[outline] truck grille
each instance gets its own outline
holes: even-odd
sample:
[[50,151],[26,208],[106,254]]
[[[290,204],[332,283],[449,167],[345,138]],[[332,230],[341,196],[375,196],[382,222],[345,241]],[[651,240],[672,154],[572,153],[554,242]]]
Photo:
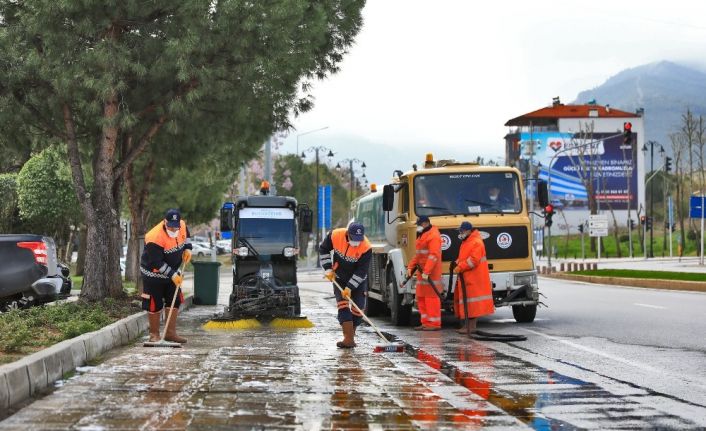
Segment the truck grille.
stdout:
[[[499,259],[506,259],[527,258],[529,255],[528,235],[526,226],[507,226],[505,227],[482,227],[478,228],[481,232],[485,232],[489,235],[484,240],[488,260]],[[442,251],[442,261],[451,261],[457,258],[460,245],[457,229],[440,229],[441,234],[449,237],[451,244],[448,249]]]

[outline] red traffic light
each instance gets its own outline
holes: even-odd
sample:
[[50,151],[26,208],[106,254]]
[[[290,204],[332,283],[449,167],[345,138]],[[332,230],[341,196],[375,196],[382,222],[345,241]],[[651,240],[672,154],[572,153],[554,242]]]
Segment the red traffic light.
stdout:
[[624,122],[624,131],[631,131],[632,126],[631,122]]
[[546,214],[550,215],[554,213],[554,206],[551,204],[549,204],[545,206],[544,210],[545,214]]

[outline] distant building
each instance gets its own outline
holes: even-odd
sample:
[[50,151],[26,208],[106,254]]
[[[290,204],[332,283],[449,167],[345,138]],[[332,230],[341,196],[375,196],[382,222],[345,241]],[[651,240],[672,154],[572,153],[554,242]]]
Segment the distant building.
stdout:
[[[637,210],[644,214],[645,191],[644,180],[644,125],[641,113],[631,113],[592,103],[584,105],[563,105],[555,98],[552,105],[508,120],[505,125],[511,129],[506,136],[505,155],[507,164],[519,168],[526,179],[538,178],[550,182],[550,201],[562,212],[554,216],[553,232],[565,232],[568,228],[573,233],[578,233],[578,225],[587,221],[590,213],[589,192],[596,197],[596,211],[609,214],[612,209],[618,224],[625,227],[628,222],[628,207],[631,212],[630,217],[637,222]],[[624,142],[624,123],[631,123],[632,141],[629,145]],[[534,198],[536,181],[527,181],[527,197],[531,202]],[[662,163],[659,154],[655,154],[655,169]],[[611,228],[614,221],[609,217]]]

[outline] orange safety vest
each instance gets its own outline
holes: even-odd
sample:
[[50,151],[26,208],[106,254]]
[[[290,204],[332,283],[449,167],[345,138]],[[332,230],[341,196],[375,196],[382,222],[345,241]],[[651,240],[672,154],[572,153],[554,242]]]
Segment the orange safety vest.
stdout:
[[364,254],[372,248],[371,244],[365,236],[358,246],[351,246],[347,239],[347,228],[339,228],[331,231],[331,241],[333,248],[333,259],[332,268],[336,273],[338,279],[344,283],[343,285],[350,284],[352,288],[356,288],[368,277],[354,274],[359,268],[358,262]]
[[[478,230],[473,230],[461,243],[459,254],[456,264],[459,273],[458,277],[463,277],[465,285],[469,314],[469,319],[494,313],[494,303],[492,293],[492,288],[484,243]],[[456,316],[460,318],[465,318],[465,309],[463,301],[462,285],[459,278],[456,283],[454,307]]]
[[[425,231],[416,239],[415,246],[415,255],[410,261],[408,265],[408,269],[413,269],[418,265],[422,268],[422,272],[429,275],[430,278],[434,283],[439,294],[444,290],[441,284],[442,270],[441,247],[441,236],[438,228],[432,225],[429,230]],[[432,285],[422,279],[422,274],[417,270],[416,277],[417,281],[416,286],[416,296],[421,297],[434,297],[438,296],[430,289],[433,289]]]
[[[154,226],[145,236],[145,245],[152,243],[160,247],[164,250],[164,263],[169,266],[174,270],[177,270],[181,264],[184,246],[187,236],[187,229],[185,221],[181,219],[179,233],[176,238],[172,238],[166,233],[166,229],[163,221]],[[163,274],[163,268],[144,268],[145,262],[141,262],[141,272],[146,275],[152,277],[168,279],[169,277]]]

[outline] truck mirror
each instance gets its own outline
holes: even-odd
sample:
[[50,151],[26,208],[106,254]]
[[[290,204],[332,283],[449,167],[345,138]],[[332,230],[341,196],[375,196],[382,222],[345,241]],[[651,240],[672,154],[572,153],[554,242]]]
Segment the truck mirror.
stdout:
[[382,203],[383,207],[383,211],[387,212],[392,211],[394,202],[394,189],[393,185],[388,184],[383,187],[383,198]]
[[311,233],[313,224],[313,211],[307,206],[300,206],[299,213],[299,222],[301,231],[305,233]]
[[225,203],[221,209],[220,216],[220,231],[233,231],[233,225],[234,207],[232,203]]
[[549,204],[548,191],[547,182],[543,180],[539,180],[537,183],[537,196],[540,207],[544,207]]

